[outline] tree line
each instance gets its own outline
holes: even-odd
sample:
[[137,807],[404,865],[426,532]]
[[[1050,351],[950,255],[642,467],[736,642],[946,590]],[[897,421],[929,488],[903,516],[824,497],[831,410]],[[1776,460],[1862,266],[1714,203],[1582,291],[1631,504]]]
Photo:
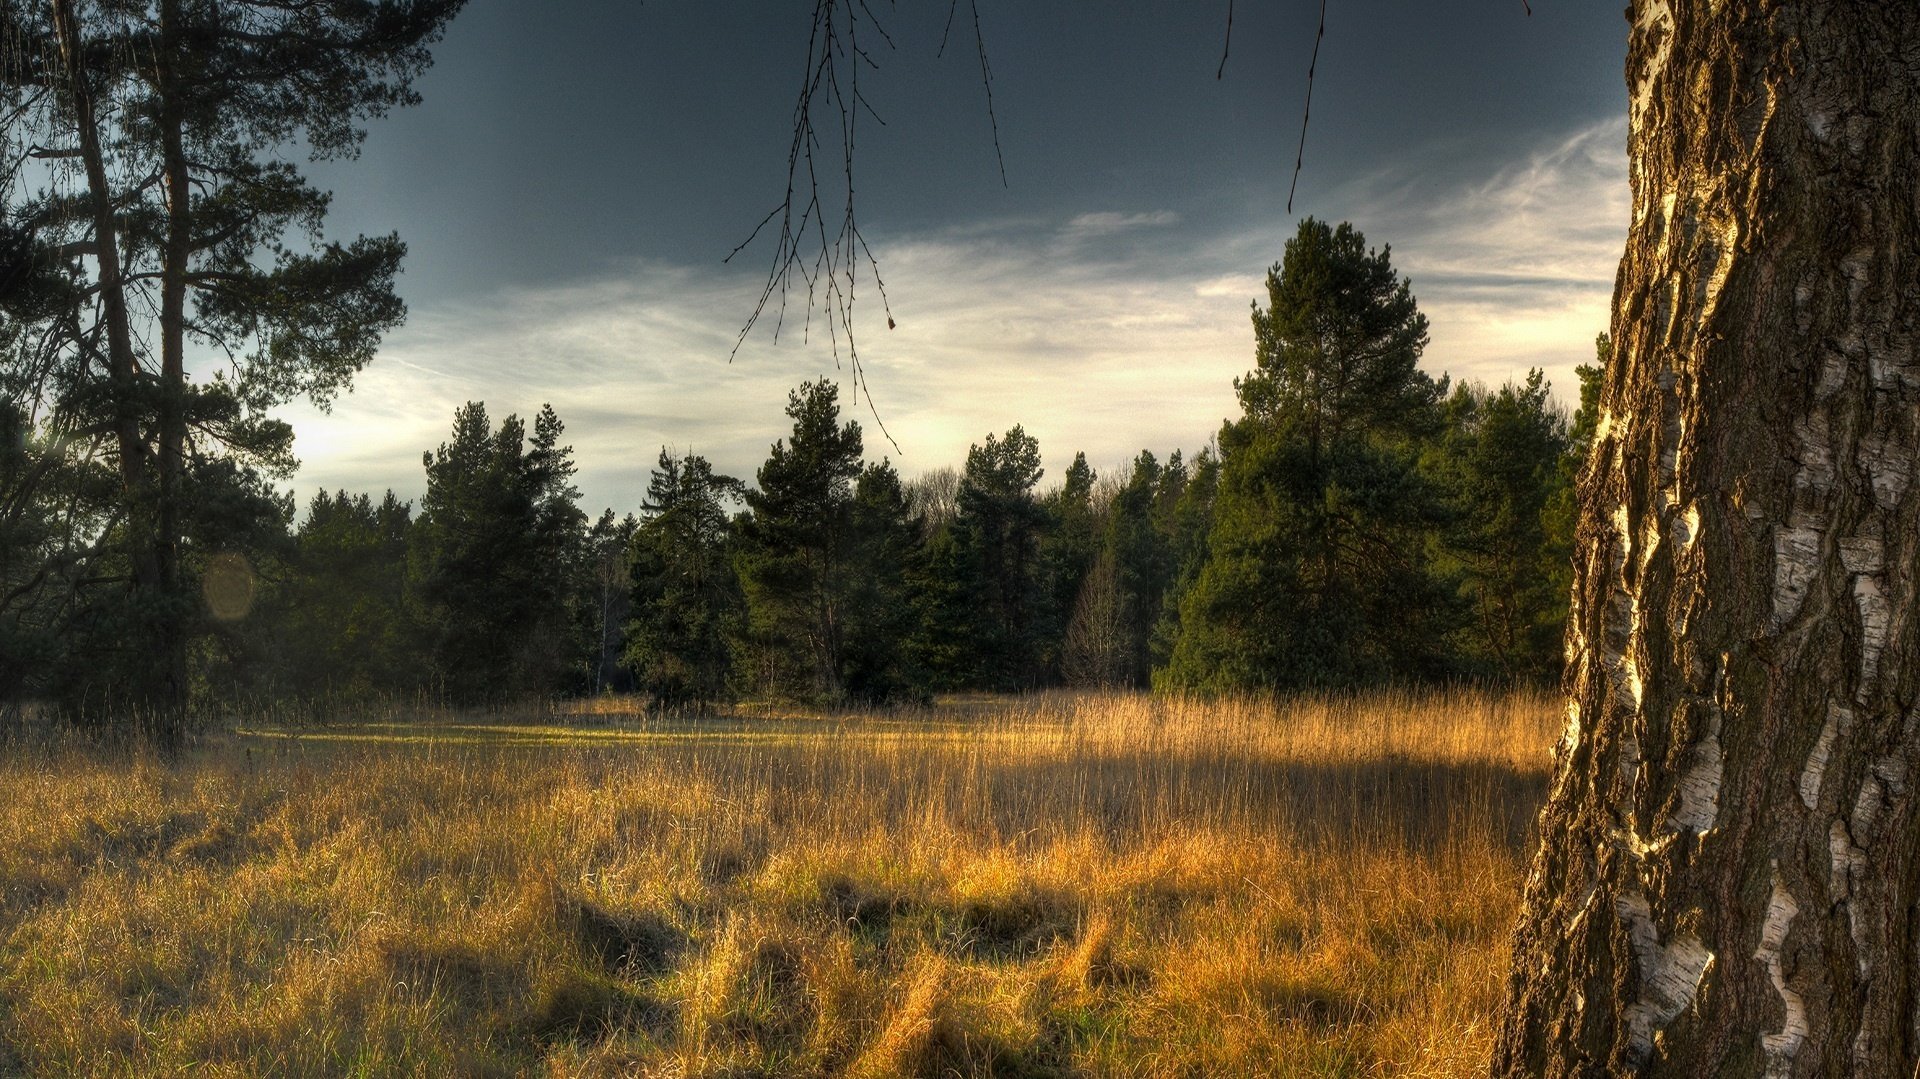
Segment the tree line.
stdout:
[[[462,703],[627,690],[675,707],[767,696],[826,704],[912,701],[940,691],[1014,691],[1059,685],[1217,692],[1454,679],[1545,681],[1557,676],[1569,584],[1574,474],[1590,435],[1599,367],[1582,367],[1582,406],[1568,422],[1538,371],[1497,390],[1430,377],[1416,366],[1428,336],[1408,283],[1351,226],[1305,221],[1267,277],[1267,304],[1254,304],[1255,368],[1235,384],[1243,412],[1196,454],[1143,452],[1104,476],[1078,453],[1057,483],[1045,485],[1040,444],[1019,425],[972,445],[963,464],[906,479],[888,459],[868,460],[860,423],[843,418],[836,384],[806,381],[788,396],[790,426],[749,480],[721,474],[701,455],[661,450],[637,513],[583,513],[561,419],[552,409],[495,420],[481,402],[459,408],[446,441],[423,455],[426,491],[417,503],[340,491],[314,494],[302,513],[259,472],[221,458],[193,471],[183,531],[201,595],[185,612],[192,693],[201,701],[337,700],[415,693]],[[74,606],[83,589],[48,587],[85,560],[63,561],[73,546],[111,537],[112,487],[98,465],[64,456],[58,434],[26,423],[14,405],[0,452],[0,489],[39,471],[32,511],[14,514],[6,537],[4,635],[10,697],[54,700],[77,716],[128,691],[126,620]]]

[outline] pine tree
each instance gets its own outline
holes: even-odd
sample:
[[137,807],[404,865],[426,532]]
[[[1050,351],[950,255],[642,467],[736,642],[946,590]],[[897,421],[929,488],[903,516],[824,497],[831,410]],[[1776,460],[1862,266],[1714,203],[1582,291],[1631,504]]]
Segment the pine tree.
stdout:
[[856,484],[850,516],[849,561],[853,569],[846,604],[842,684],[849,699],[869,705],[925,698],[926,675],[916,665],[910,639],[918,627],[922,603],[918,588],[925,575],[923,525],[892,463],[884,460],[864,467]]
[[1552,531],[1553,514],[1567,487],[1564,466],[1568,442],[1565,420],[1550,402],[1542,372],[1534,369],[1523,384],[1508,383],[1495,393],[1468,385],[1459,386],[1447,404],[1447,432],[1429,455],[1435,479],[1450,490],[1456,506],[1445,536],[1444,557],[1458,566],[1459,596],[1472,613],[1464,653],[1501,680],[1546,684],[1558,678],[1570,578],[1570,546]]
[[1209,445],[1196,454],[1166,518],[1167,542],[1172,573],[1171,582],[1165,593],[1151,638],[1152,684],[1156,690],[1175,688],[1167,669],[1180,634],[1180,611],[1187,595],[1199,577],[1209,557],[1208,539],[1212,531],[1220,474],[1219,458]]
[[745,616],[745,603],[733,567],[733,536],[726,503],[742,497],[744,487],[735,478],[715,473],[706,459],[694,453],[676,457],[663,448],[653,471],[641,520],[633,533],[630,557],[631,617],[627,627],[626,661],[657,705],[705,707],[731,698],[732,643]]
[[365,495],[322,491],[315,494],[295,537],[295,552],[279,597],[278,629],[284,690],[292,695],[314,698],[362,697],[409,690],[418,686],[424,658],[417,649],[418,632],[404,603],[411,507],[389,490],[378,504]]
[[495,701],[565,690],[586,681],[592,642],[580,639],[583,620],[572,606],[583,559],[585,517],[575,503],[571,449],[558,444],[563,427],[551,408],[543,405],[530,439],[522,420],[510,414],[495,431],[482,403],[470,402],[456,412],[451,440],[423,457],[428,482],[409,556],[411,592],[428,633],[438,688],[455,701]]
[[[188,647],[203,614],[186,537],[191,489],[208,490],[214,474],[193,475],[206,462],[225,455],[278,479],[291,470],[290,431],[267,415],[271,406],[301,396],[325,403],[346,386],[405,311],[392,286],[404,248],[396,237],[302,244],[293,237],[320,235],[328,199],[308,186],[280,149],[297,140],[316,158],[351,156],[362,135],[360,123],[415,100],[411,82],[429,63],[428,50],[463,0],[314,0],[159,0],[89,5],[73,0],[20,0],[0,7],[0,102],[23,145],[32,144],[46,168],[6,173],[7,245],[51,270],[6,288],[11,316],[32,319],[48,346],[26,359],[44,375],[57,367],[65,377],[30,380],[51,427],[85,438],[117,470],[119,523],[97,557],[116,566],[79,576],[92,622],[116,624],[109,646],[86,657],[85,684],[111,683],[112,710],[145,719],[156,741],[177,744],[189,693]],[[186,353],[196,343],[233,358],[231,376],[195,382],[186,375]],[[94,705],[68,700],[69,710],[100,712]]]
[[1045,678],[1045,649],[1049,606],[1040,551],[1048,517],[1033,492],[1042,474],[1038,442],[1016,424],[1002,439],[989,433],[984,442],[970,447],[959,491],[953,558],[966,615],[954,627],[965,634],[970,682],[982,688],[1017,690],[1040,685]]
[[1066,643],[1082,591],[1102,549],[1102,530],[1092,498],[1098,474],[1088,465],[1084,452],[1078,452],[1064,475],[1063,483],[1046,494],[1041,503],[1048,520],[1041,542],[1042,571],[1047,583],[1047,610],[1044,621],[1049,628],[1043,648],[1043,666],[1066,677]]
[[1371,251],[1356,229],[1306,219],[1268,276],[1269,307],[1255,306],[1256,369],[1235,383],[1245,415],[1221,431],[1222,469],[1206,565],[1182,600],[1179,636],[1162,681],[1173,688],[1220,690],[1355,684],[1445,674],[1445,623],[1452,612],[1426,565],[1426,538],[1441,513],[1439,495],[1415,468],[1420,443],[1434,431],[1442,387],[1416,367],[1428,334],[1407,282],[1394,273],[1387,250]]
[[626,691],[633,687],[623,658],[625,625],[630,615],[634,541],[640,522],[631,513],[618,519],[611,508],[606,508],[587,536],[587,573],[582,583],[586,590],[586,606],[597,645],[591,687],[593,693]]
[[794,421],[790,438],[775,442],[745,497],[752,515],[743,523],[739,573],[748,604],[751,639],[773,681],[765,689],[783,695],[831,703],[843,697],[847,598],[853,585],[854,568],[849,556],[854,481],[861,471],[862,437],[858,422],[840,423],[837,385],[820,381],[804,383],[790,394],[786,414]]

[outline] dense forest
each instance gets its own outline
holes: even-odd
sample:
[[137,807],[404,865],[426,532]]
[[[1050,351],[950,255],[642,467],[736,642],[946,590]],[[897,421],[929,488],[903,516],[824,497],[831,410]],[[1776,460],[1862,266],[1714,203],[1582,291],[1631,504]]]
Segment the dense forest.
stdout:
[[[912,701],[942,690],[1020,690],[1059,684],[1209,692],[1447,680],[1542,681],[1558,676],[1572,537],[1572,480],[1590,434],[1598,366],[1581,368],[1581,408],[1569,421],[1539,373],[1496,389],[1432,378],[1417,367],[1428,333],[1407,281],[1352,228],[1307,220],[1267,277],[1267,304],[1254,306],[1255,368],[1235,384],[1243,412],[1197,453],[1143,451],[1119,471],[1101,474],[1079,453],[1057,483],[1043,485],[1041,446],[1019,425],[974,444],[963,463],[906,479],[888,459],[868,460],[860,424],[843,418],[837,385],[806,381],[789,395],[787,431],[750,479],[719,475],[704,457],[662,449],[638,512],[583,512],[561,418],[545,406],[528,422],[472,402],[456,412],[447,440],[424,455],[426,490],[420,501],[321,490],[302,509],[261,471],[219,454],[197,459],[185,478],[183,562],[198,584],[188,658],[197,702],[243,706],[269,698],[329,703],[407,694],[467,704],[548,695],[634,690],[675,707],[763,696],[830,704]],[[0,646],[10,658],[0,696],[51,702],[78,716],[106,714],[141,660],[130,628],[140,620],[93,550],[112,547],[117,521],[112,476],[8,405],[0,414],[0,492],[8,496],[0,569]]]

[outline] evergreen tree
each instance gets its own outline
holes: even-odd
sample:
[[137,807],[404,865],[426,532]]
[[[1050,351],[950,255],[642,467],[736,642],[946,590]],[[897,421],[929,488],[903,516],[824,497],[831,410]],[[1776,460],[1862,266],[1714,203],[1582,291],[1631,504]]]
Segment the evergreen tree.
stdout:
[[293,555],[291,528],[295,505],[291,493],[278,491],[267,476],[229,456],[193,460],[181,479],[182,567],[188,579],[199,583],[199,596],[182,623],[189,642],[186,670],[198,713],[209,715],[221,708],[250,706],[279,689],[276,678],[279,659],[268,626],[275,593]]
[[1566,487],[1567,424],[1548,399],[1548,388],[1540,371],[1534,369],[1523,384],[1506,384],[1496,393],[1463,384],[1448,403],[1447,432],[1432,454],[1439,480],[1452,489],[1457,509],[1445,539],[1445,558],[1457,563],[1461,598],[1473,613],[1465,655],[1502,680],[1544,683],[1557,678],[1570,585],[1570,543],[1551,531],[1554,510]]
[[582,582],[587,592],[585,608],[592,623],[592,634],[597,643],[592,684],[594,694],[632,689],[624,657],[624,627],[630,615],[635,535],[640,523],[631,513],[618,519],[611,508],[606,508],[587,535],[587,576]]
[[988,689],[1011,690],[1031,688],[1044,681],[1048,606],[1040,549],[1048,518],[1033,492],[1042,474],[1038,443],[1017,424],[1000,440],[990,433],[983,444],[971,446],[959,490],[953,558],[967,610],[953,628],[969,635],[966,650],[971,683]]
[[1205,447],[1196,455],[1166,517],[1167,548],[1173,576],[1163,598],[1150,641],[1154,688],[1171,688],[1167,667],[1180,634],[1180,611],[1186,595],[1200,575],[1208,559],[1208,539],[1214,523],[1214,507],[1220,481],[1220,462],[1212,447]]
[[1152,635],[1178,568],[1171,532],[1175,509],[1188,477],[1177,450],[1164,467],[1150,451],[1141,451],[1126,483],[1114,496],[1107,523],[1106,547],[1114,566],[1119,612],[1124,629],[1125,649],[1122,684],[1146,687],[1152,668]]
[[1042,572],[1047,582],[1048,606],[1043,622],[1051,630],[1042,648],[1045,669],[1065,675],[1065,640],[1079,603],[1080,594],[1102,550],[1101,525],[1092,499],[1098,475],[1088,464],[1084,452],[1077,452],[1061,483],[1041,500],[1048,521],[1041,540]]
[[979,613],[974,597],[975,576],[968,549],[963,547],[957,521],[950,521],[927,532],[921,572],[914,586],[920,616],[908,644],[912,664],[923,674],[930,689],[952,691],[978,688],[982,684],[978,672],[979,660],[975,628]]
[[[96,613],[92,606],[71,602],[90,566],[97,568],[110,541],[116,496],[115,478],[105,463],[88,457],[77,442],[58,430],[38,429],[10,386],[0,380],[0,708],[52,692],[62,673],[83,665],[70,662],[79,628]],[[0,338],[16,327],[0,316]]]
[[1428,334],[1407,282],[1395,275],[1387,250],[1370,251],[1357,230],[1306,219],[1267,278],[1269,307],[1255,306],[1256,369],[1235,383],[1245,414],[1221,430],[1222,471],[1206,565],[1182,601],[1179,634],[1164,681],[1173,688],[1221,690],[1352,684],[1443,675],[1451,606],[1429,572],[1424,549],[1442,511],[1441,498],[1415,467],[1420,443],[1434,432],[1442,387],[1416,367]]
[[451,440],[423,457],[428,483],[409,556],[412,592],[429,636],[434,668],[441,690],[453,700],[495,700],[560,691],[586,682],[592,643],[580,640],[581,619],[573,608],[584,540],[584,516],[575,503],[571,449],[558,444],[563,427],[550,406],[542,406],[530,440],[522,420],[511,415],[493,430],[483,404],[471,402],[457,411]]
[[786,414],[794,421],[790,439],[775,442],[745,498],[752,513],[743,526],[739,573],[748,604],[751,641],[773,683],[762,688],[784,695],[832,703],[844,696],[846,610],[854,569],[849,557],[854,479],[861,473],[862,436],[858,422],[840,423],[837,386],[828,381],[806,382],[790,394]]
[[862,469],[852,497],[849,561],[853,569],[846,605],[842,683],[848,698],[868,705],[924,697],[926,677],[917,667],[910,640],[918,625],[922,605],[918,588],[925,575],[923,525],[895,469],[885,460]]
[[[33,369],[18,384],[50,428],[82,441],[81,457],[112,462],[117,483],[115,526],[86,551],[93,568],[75,575],[74,607],[87,607],[68,643],[77,669],[67,683],[88,697],[62,701],[79,718],[143,720],[156,741],[178,743],[188,699],[190,641],[207,627],[187,498],[194,491],[230,491],[249,468],[280,479],[292,470],[290,430],[267,416],[272,406],[302,396],[324,403],[346,386],[405,311],[392,286],[404,248],[395,236],[319,243],[329,197],[307,185],[281,148],[297,141],[317,159],[352,156],[366,120],[416,100],[411,84],[461,0],[313,0],[163,0],[85,5],[69,0],[25,0],[0,6],[0,104],[20,145],[33,145],[45,167],[5,172],[5,246],[45,271],[6,286],[8,317],[32,322],[44,348],[8,357]],[[195,345],[231,358],[227,376],[194,382],[185,359]],[[279,504],[251,498],[271,530]],[[220,457],[236,460],[241,470],[223,474],[204,470]]]
[[744,492],[738,479],[714,473],[708,461],[695,453],[676,457],[663,448],[651,480],[641,520],[633,533],[631,549],[631,619],[627,628],[626,662],[636,673],[641,687],[658,705],[703,707],[730,698],[731,643],[744,618],[744,601],[733,567],[733,538],[726,504]]
[[411,505],[398,499],[390,489],[378,504],[364,494],[330,493],[317,491],[294,538],[294,554],[278,598],[278,644],[286,655],[280,667],[286,691],[311,698],[364,696],[413,688],[418,685],[422,660],[417,647],[418,631],[411,621],[404,601]]
[[1112,690],[1129,684],[1133,643],[1112,549],[1103,550],[1081,583],[1062,643],[1061,675],[1067,685]]

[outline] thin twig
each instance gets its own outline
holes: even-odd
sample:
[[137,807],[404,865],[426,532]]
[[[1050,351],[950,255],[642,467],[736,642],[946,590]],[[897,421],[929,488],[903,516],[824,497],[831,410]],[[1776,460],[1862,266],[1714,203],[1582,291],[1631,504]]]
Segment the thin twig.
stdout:
[[994,109],[992,89],[992,78],[979,17],[977,0],[969,0],[975,30],[978,55],[997,162],[1004,189],[1008,186],[1004,160],[997,125],[997,117]]
[[950,0],[949,13],[944,27],[940,45],[936,53],[936,60],[942,58],[948,41],[955,14],[957,10],[958,0]]
[[1303,110],[1302,128],[1296,155],[1296,163],[1289,191],[1289,197],[1287,203],[1287,212],[1291,213],[1296,189],[1304,158],[1304,145],[1309,124],[1312,93],[1317,65],[1318,53],[1325,29],[1326,0],[1322,0],[1314,48],[1310,62],[1306,98]]
[[1225,41],[1223,45],[1223,53],[1216,74],[1216,80],[1222,79],[1230,51],[1234,14],[1234,0],[1228,0]]

